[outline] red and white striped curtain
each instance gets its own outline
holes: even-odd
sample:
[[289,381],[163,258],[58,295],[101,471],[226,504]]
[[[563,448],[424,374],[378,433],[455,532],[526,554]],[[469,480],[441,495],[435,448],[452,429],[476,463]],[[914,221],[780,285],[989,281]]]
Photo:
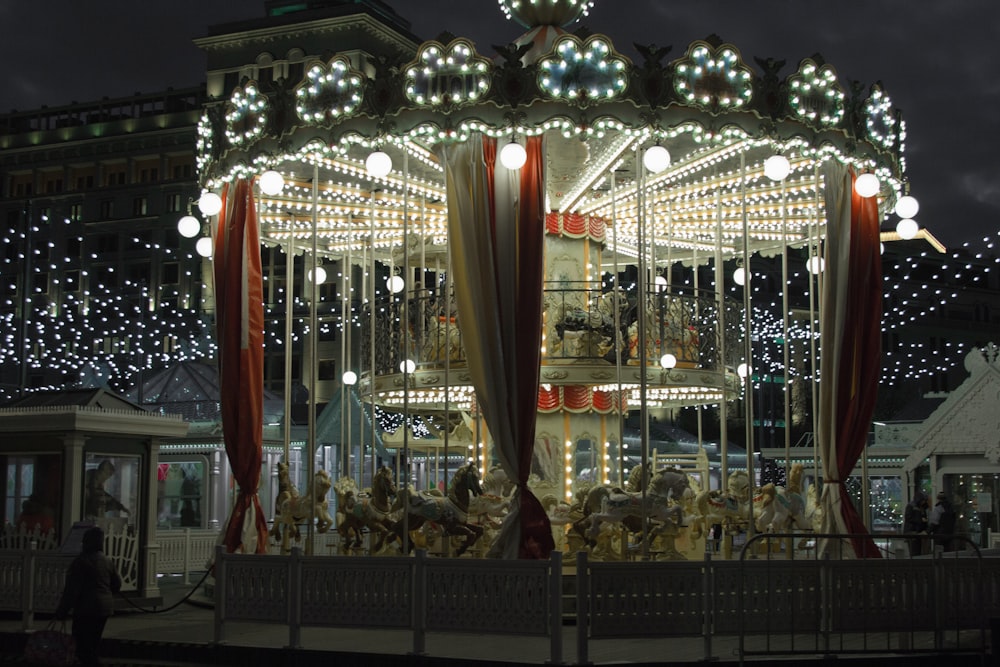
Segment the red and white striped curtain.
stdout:
[[540,362],[544,227],[545,223],[544,152],[541,137],[529,137],[526,142],[527,162],[520,170],[509,170],[498,163],[496,140],[476,134],[462,144],[438,146],[438,154],[445,169],[451,246],[458,317],[477,400],[495,444],[495,451],[505,473],[517,483],[516,498],[489,555],[504,558],[547,558],[554,547],[548,516],[527,486],[533,452]]
[[267,526],[258,495],[262,461],[263,401],[263,301],[259,227],[255,209],[252,178],[225,185],[222,193],[223,207],[219,215],[214,246],[214,265],[217,337],[219,349],[220,402],[225,448],[239,490],[222,538],[228,552],[266,553]]
[[[821,500],[824,533],[866,534],[850,540],[852,549],[843,553],[861,558],[879,555],[862,519],[851,502],[845,484],[865,448],[877,394],[880,366],[882,284],[878,205],[875,197],[865,198],[856,195],[853,186],[855,178],[848,168],[838,163],[828,163],[824,172],[827,227],[825,251],[825,271],[820,312],[821,340],[818,447],[822,462],[824,479]],[[842,555],[838,545],[822,539],[818,550],[835,558]]]

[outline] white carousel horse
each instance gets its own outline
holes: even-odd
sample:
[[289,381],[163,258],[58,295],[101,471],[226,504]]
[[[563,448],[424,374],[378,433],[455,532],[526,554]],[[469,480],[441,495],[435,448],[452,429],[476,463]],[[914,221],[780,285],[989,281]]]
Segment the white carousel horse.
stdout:
[[279,461],[276,466],[278,471],[278,494],[275,500],[274,520],[271,528],[269,534],[277,543],[281,543],[282,535],[280,516],[282,504],[291,498],[298,498],[299,492],[297,488],[291,483],[289,469],[287,462]]
[[695,497],[696,519],[691,523],[694,527],[692,532],[695,538],[708,533],[709,528],[716,524],[727,526],[746,524],[750,518],[752,510],[749,502],[742,500],[738,497],[716,489],[700,493]]
[[301,535],[298,524],[312,517],[316,520],[316,532],[325,533],[334,523],[333,519],[329,513],[329,503],[327,496],[332,486],[332,482],[327,471],[321,469],[316,472],[312,482],[308,485],[305,493],[301,495],[291,493],[280,502],[278,513],[275,518],[275,523],[270,533],[280,544],[282,526],[297,541],[301,540]]
[[[400,489],[393,509],[405,509],[407,516],[396,521],[391,530],[394,537],[402,542],[405,523],[410,531],[418,530],[425,522],[434,522],[449,536],[462,536],[466,538],[455,554],[459,557],[483,535],[483,528],[469,521],[470,498],[482,494],[478,470],[473,462],[458,468],[450,483],[447,498],[425,493],[415,493],[408,489]],[[407,540],[411,549],[413,541]]]
[[764,485],[754,499],[755,527],[759,532],[785,532],[792,528],[807,529],[813,527],[806,517],[806,503],[801,493],[801,483],[804,467],[800,464],[795,464],[789,472],[788,487],[786,488],[770,484]]
[[[390,517],[391,506],[390,499],[396,495],[396,486],[392,478],[392,472],[386,465],[378,469],[374,477],[370,496],[358,497],[352,478],[342,478],[337,484],[338,508],[342,518],[336,529],[341,536],[343,553],[348,553],[351,547],[359,547],[361,542],[362,529],[366,528],[378,537],[372,548],[373,553],[382,549],[393,523]],[[353,542],[349,537],[352,532],[354,536]]]

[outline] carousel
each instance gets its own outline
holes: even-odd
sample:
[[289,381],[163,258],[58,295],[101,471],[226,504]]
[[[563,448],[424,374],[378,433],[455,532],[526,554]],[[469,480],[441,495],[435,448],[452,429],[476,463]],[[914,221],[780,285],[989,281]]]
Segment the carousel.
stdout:
[[[378,458],[358,444],[376,439],[348,430],[337,466],[340,523],[368,511],[378,543],[408,542],[411,526],[430,524],[461,539],[459,552],[538,558],[574,539],[596,549],[607,526],[652,525],[648,537],[631,546],[621,532],[606,553],[677,551],[654,544],[689,529],[691,545],[715,523],[779,530],[800,525],[802,514],[782,514],[782,525],[772,525],[774,510],[754,509],[753,433],[727,433],[727,413],[735,401],[752,413],[753,329],[750,289],[730,290],[750,280],[750,257],[780,258],[785,286],[791,271],[808,269],[811,376],[824,375],[823,389],[811,384],[824,486],[816,514],[824,507],[825,532],[854,533],[859,523],[836,500],[856,459],[851,428],[867,432],[878,364],[878,295],[859,294],[859,284],[878,284],[880,225],[894,210],[906,218],[898,233],[909,237],[913,206],[904,175],[904,123],[885,90],[842,81],[833,66],[815,55],[789,67],[770,59],[747,63],[737,47],[711,35],[673,54],[670,47],[640,46],[641,62],[627,58],[605,35],[568,31],[595,3],[575,0],[500,1],[502,11],[528,31],[491,56],[463,37],[423,42],[409,60],[354,52],[307,63],[302,80],[267,88],[247,79],[222,104],[207,111],[199,128],[203,209],[218,265],[235,215],[252,219],[247,238],[307,258],[307,292],[315,305],[325,274],[340,300],[344,387],[372,411],[399,415],[400,429],[380,436],[401,455],[391,498],[360,491],[384,475]],[[713,489],[705,456],[661,458],[649,449],[649,411],[686,406],[712,407],[720,413],[721,485]],[[727,441],[746,441],[748,471],[728,471]],[[640,452],[624,444],[624,421],[629,412],[640,416]],[[427,466],[420,488],[413,489],[411,465],[419,459]],[[873,361],[875,376],[849,377]],[[309,456],[307,479],[323,473]],[[379,428],[373,418],[356,429]]]

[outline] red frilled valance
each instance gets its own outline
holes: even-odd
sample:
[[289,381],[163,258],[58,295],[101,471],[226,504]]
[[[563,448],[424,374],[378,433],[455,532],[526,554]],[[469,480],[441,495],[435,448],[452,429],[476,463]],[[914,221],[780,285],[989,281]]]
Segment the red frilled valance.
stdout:
[[627,410],[625,395],[615,391],[605,391],[595,390],[590,387],[581,385],[540,387],[537,408],[540,413],[550,413],[562,410],[575,413],[592,412],[603,414]]
[[606,237],[606,224],[603,218],[595,216],[585,216],[578,213],[567,213],[551,212],[546,215],[546,233],[578,239],[585,237],[598,242],[603,242]]

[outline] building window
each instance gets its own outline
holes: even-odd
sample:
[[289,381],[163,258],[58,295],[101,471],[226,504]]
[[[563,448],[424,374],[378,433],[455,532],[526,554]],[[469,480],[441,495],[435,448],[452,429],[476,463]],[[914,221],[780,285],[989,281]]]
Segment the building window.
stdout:
[[63,289],[67,292],[77,292],[80,288],[80,270],[71,270],[65,272],[63,282]]
[[73,221],[80,221],[82,218],[82,213],[83,207],[82,203],[75,203],[70,206],[70,213],[69,218]]
[[168,212],[181,212],[181,195],[177,194],[168,194],[165,199],[165,210]]
[[176,285],[179,280],[179,266],[177,262],[165,262],[162,266],[162,278],[161,283],[165,285]]
[[68,237],[65,242],[66,244],[66,257],[77,261],[80,258],[82,245],[82,241],[80,237]]
[[203,459],[188,459],[165,462],[162,456],[157,471],[157,487],[158,527],[167,528],[203,527],[206,518],[203,503],[207,490],[207,461]]
[[113,200],[108,199],[100,201],[100,218],[106,220],[111,218],[113,214]]
[[147,198],[144,196],[138,197],[133,200],[133,210],[132,214],[135,216],[145,216],[147,212]]
[[93,237],[94,252],[99,255],[107,253],[117,253],[119,250],[119,240],[117,234],[103,234]]
[[63,487],[61,455],[56,454],[44,455],[0,455],[0,461],[5,473],[4,523],[16,526],[23,526],[23,530],[37,529],[43,534],[58,530]]

